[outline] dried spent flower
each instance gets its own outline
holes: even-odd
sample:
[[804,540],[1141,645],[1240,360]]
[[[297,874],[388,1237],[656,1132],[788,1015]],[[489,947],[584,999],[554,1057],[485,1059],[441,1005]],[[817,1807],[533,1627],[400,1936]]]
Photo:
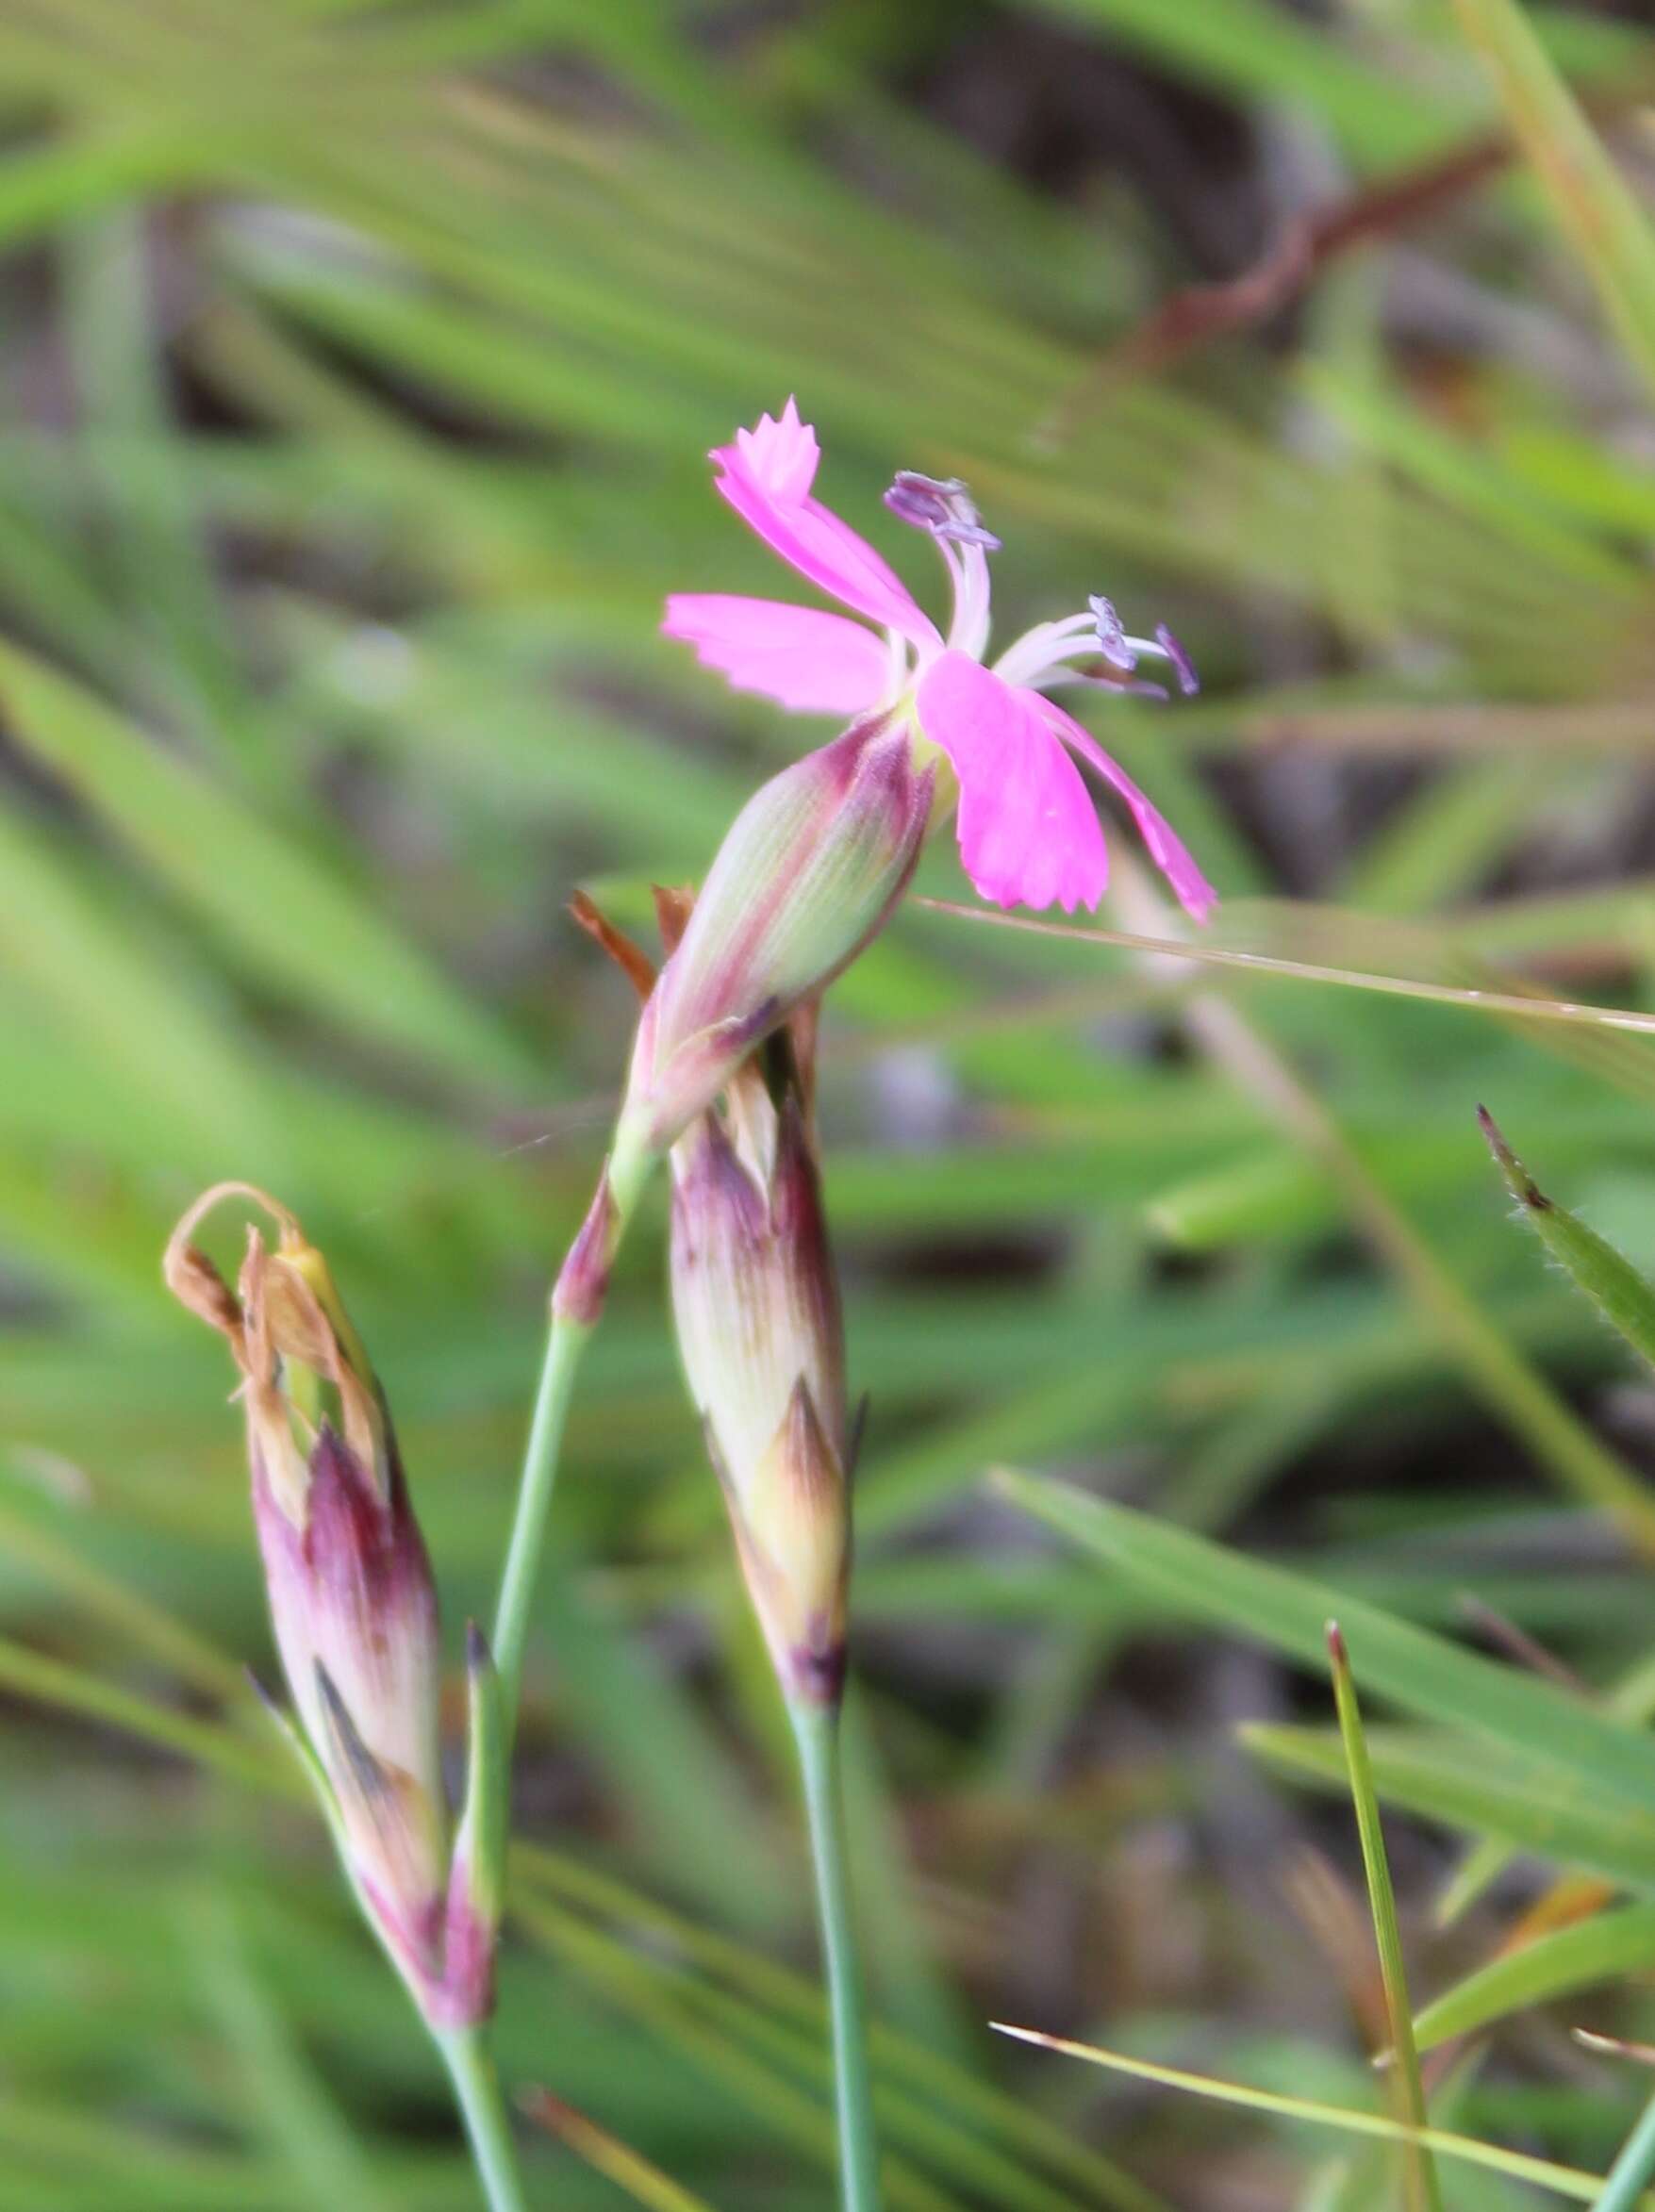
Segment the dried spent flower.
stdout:
[[[251,1185],[225,1182],[207,1191],[184,1215],[166,1248],[164,1278],[180,1301],[226,1338],[240,1374],[255,1518],[276,1642],[299,1718],[305,1748],[355,1890],[400,1972],[433,2023],[456,2026],[488,2011],[498,1903],[495,1872],[470,1844],[496,1779],[481,1771],[474,1729],[472,1787],[458,1848],[451,1852],[439,1736],[439,1647],[437,1599],[425,1548],[411,1509],[389,1407],[323,1257],[288,1210]],[[275,1247],[253,1226],[234,1291],[190,1238],[205,1215],[231,1197],[257,1206],[276,1224]],[[473,1633],[470,1650],[474,1710],[491,1696],[487,1650]]]

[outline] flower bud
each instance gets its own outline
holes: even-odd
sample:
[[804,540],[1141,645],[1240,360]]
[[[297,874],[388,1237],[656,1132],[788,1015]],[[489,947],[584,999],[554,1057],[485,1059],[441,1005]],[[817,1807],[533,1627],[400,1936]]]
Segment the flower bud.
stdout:
[[[453,2020],[455,1994],[445,1989],[446,1930],[465,1914],[451,1899],[448,1816],[440,1769],[439,1609],[427,1555],[411,1510],[389,1408],[325,1264],[292,1215],[250,1185],[224,1184],[208,1191],[180,1222],[166,1251],[165,1278],[178,1298],[226,1338],[241,1374],[255,1518],[275,1638],[331,1822],[358,1897],[428,2017]],[[252,1227],[235,1292],[189,1238],[205,1213],[233,1195],[267,1210],[278,1227],[275,1249]],[[473,1958],[466,1963],[467,1991],[484,1987]]]
[[671,1289],[681,1358],[727,1504],[746,1580],[785,1692],[793,1701],[832,1705],[843,1682],[850,1543],[850,1445],[841,1314],[808,1118],[809,1016],[728,1077],[725,1106],[703,1112],[672,1147]]
[[618,1153],[659,1153],[708,1105],[744,1059],[803,1002],[816,996],[878,934],[905,887],[918,858],[930,815],[935,770],[916,768],[910,726],[901,715],[877,715],[854,723],[838,739],[786,768],[754,794],[730,829],[640,1021],[617,1143]]

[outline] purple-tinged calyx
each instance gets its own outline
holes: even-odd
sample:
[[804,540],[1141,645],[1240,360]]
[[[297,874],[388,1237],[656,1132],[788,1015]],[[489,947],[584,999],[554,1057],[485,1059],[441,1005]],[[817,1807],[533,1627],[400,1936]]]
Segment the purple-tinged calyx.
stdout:
[[810,1036],[798,1021],[731,1078],[722,1106],[704,1112],[673,1146],[670,1267],[674,1318],[682,1363],[726,1500],[743,1575],[784,1692],[795,1703],[832,1704],[843,1680],[851,1526],[851,1456],[840,1303],[808,1119]]
[[1001,540],[984,525],[966,485],[959,478],[935,479],[914,470],[900,470],[884,495],[884,504],[899,519],[946,542],[978,547],[985,552],[1000,551]]
[[[241,1374],[254,1514],[275,1638],[310,1758],[351,1881],[380,1937],[428,2018],[449,2006],[446,1936],[452,1872],[439,1736],[439,1640],[436,1592],[385,1398],[323,1258],[292,1214],[249,1185],[228,1184],[213,1188],[186,1213],[166,1250],[165,1276],[175,1296],[226,1338]],[[203,1215],[232,1196],[264,1209],[277,1225],[274,1248],[252,1227],[235,1291],[190,1238]]]
[[659,1155],[705,1109],[742,1063],[802,1005],[818,995],[882,930],[910,880],[929,823],[935,768],[916,768],[911,729],[903,715],[864,717],[835,741],[784,768],[754,794],[733,822],[641,1015],[617,1140],[617,1153]]

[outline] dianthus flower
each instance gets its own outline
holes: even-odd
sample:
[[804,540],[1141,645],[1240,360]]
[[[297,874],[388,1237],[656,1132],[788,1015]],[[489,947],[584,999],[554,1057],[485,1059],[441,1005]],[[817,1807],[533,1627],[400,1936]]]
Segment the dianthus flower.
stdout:
[[1092,736],[1045,692],[1054,685],[1082,683],[1167,696],[1136,675],[1141,656],[1164,661],[1185,694],[1198,688],[1187,656],[1164,624],[1149,639],[1128,636],[1109,601],[1094,595],[1084,611],[1034,626],[987,664],[990,620],[989,553],[999,548],[960,483],[902,471],[884,497],[890,511],[934,537],[953,588],[948,633],[942,635],[876,550],[812,494],[820,448],[791,397],[778,421],[768,415],[709,455],[719,470],[715,488],[752,529],[801,575],[863,620],[789,603],[726,594],[672,594],[662,627],[738,689],[763,694],[793,712],[906,718],[918,766],[945,755],[959,784],[957,834],[964,868],[981,896],[1001,906],[1095,908],[1107,883],[1107,852],[1095,807],[1071,755],[1082,758],[1125,801],[1150,852],[1188,913],[1204,920],[1216,895],[1162,814]]

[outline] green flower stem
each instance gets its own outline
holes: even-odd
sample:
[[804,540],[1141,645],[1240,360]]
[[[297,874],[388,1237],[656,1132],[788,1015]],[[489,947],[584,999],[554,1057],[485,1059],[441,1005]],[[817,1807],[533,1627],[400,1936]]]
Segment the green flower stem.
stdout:
[[508,1718],[508,1732],[513,1731],[533,1599],[567,1414],[578,1366],[595,1326],[554,1316],[538,1384],[491,1639]]
[[845,2212],[879,2212],[878,2157],[868,2053],[868,2022],[850,1900],[845,1847],[837,1709],[790,1700],[789,1711],[798,1743],[816,1877],[819,1923],[830,1991],[840,2159],[841,2201]]
[[463,2118],[472,2154],[490,2212],[527,2212],[517,2153],[495,2066],[481,2024],[459,2029],[431,2031],[450,2073]]
[[[507,1750],[515,1725],[531,1610],[568,1411],[582,1357],[597,1325],[554,1314],[539,1379],[497,1609],[491,1645],[506,1714]],[[609,1259],[618,1251],[658,1156],[619,1140],[606,1168],[614,1214]]]
[[1645,2185],[1655,2171],[1655,2098],[1651,2099],[1622,2148],[1593,2207],[1593,2212],[1630,2212],[1640,2202]]

